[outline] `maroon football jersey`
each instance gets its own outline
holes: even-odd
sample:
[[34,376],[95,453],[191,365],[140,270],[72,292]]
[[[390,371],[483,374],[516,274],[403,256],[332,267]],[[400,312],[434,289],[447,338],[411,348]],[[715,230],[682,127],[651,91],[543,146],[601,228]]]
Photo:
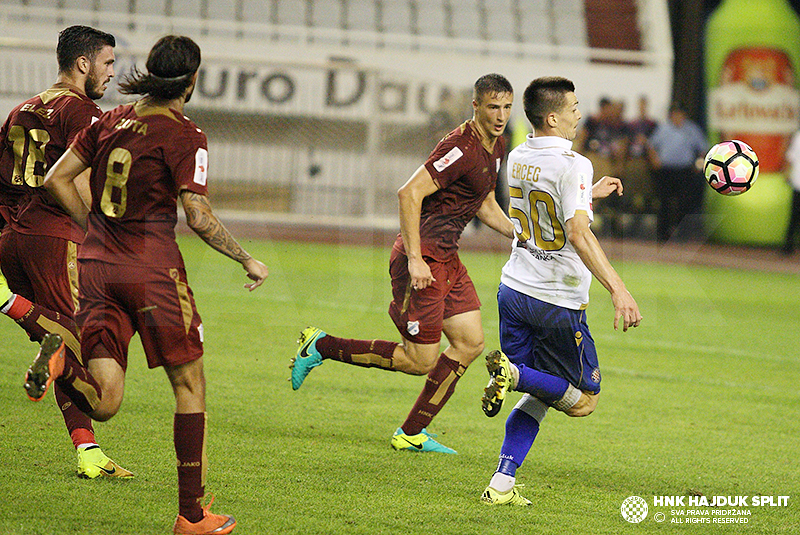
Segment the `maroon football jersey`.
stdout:
[[49,89],[17,106],[10,114],[0,130],[0,214],[14,230],[22,234],[50,236],[80,243],[83,239],[84,232],[41,186],[47,171],[63,154],[80,131],[101,115],[101,110],[94,102],[75,87],[65,83],[57,83]]
[[[424,165],[440,189],[425,198],[421,208],[420,233],[422,254],[444,262],[457,252],[459,239],[465,227],[475,216],[489,193],[495,189],[500,166],[505,153],[505,141],[503,137],[498,138],[491,153],[483,146],[471,120],[457,127],[438,143]],[[401,236],[394,245],[400,250],[404,251]]]
[[123,105],[103,114],[97,122],[79,134],[72,148],[81,160],[92,168],[91,179],[92,204],[89,216],[87,235],[79,254],[79,259],[89,259],[118,264],[133,264],[160,267],[184,267],[175,238],[175,226],[177,222],[177,199],[182,188],[206,196],[207,142],[205,134],[190,120],[173,109],[144,106],[141,102]]

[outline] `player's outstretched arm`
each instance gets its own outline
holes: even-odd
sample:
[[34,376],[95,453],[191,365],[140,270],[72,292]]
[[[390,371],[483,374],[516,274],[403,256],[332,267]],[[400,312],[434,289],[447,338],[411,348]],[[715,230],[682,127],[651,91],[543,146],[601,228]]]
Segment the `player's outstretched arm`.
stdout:
[[429,286],[435,280],[421,253],[420,224],[421,209],[424,198],[438,190],[438,186],[423,164],[398,191],[400,230],[408,261],[410,281],[414,289],[421,290]]
[[182,190],[180,196],[186,216],[188,226],[211,247],[232,259],[242,264],[249,278],[254,282],[244,286],[251,291],[261,285],[268,276],[268,269],[263,263],[255,259],[244,250],[219,220],[213,212],[207,197],[187,190]]
[[623,331],[627,331],[629,327],[636,327],[640,324],[642,317],[636,302],[611,264],[589,226],[590,221],[586,214],[577,214],[572,218],[566,221],[566,227],[569,240],[585,265],[598,280],[610,293],[615,310],[614,329],[618,329],[621,318]]
[[513,239],[515,230],[512,222],[497,203],[494,190],[485,199],[477,213],[477,217],[487,226],[509,238]]
[[89,208],[84,202],[76,183],[76,178],[89,168],[72,150],[68,149],[55,164],[51,167],[46,176],[43,185],[47,190],[61,205],[70,216],[85,230],[87,226],[87,220]]
[[592,199],[601,199],[607,197],[613,193],[616,192],[618,196],[623,196],[623,186],[622,182],[619,178],[608,176],[604,176],[593,185],[592,190]]

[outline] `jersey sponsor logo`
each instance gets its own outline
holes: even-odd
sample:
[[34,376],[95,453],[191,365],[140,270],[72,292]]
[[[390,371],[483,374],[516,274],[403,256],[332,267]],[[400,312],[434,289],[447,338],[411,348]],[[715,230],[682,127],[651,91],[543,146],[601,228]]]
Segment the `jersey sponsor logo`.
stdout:
[[577,177],[579,182],[579,187],[577,195],[577,204],[580,206],[584,206],[590,202],[590,199],[588,198],[586,185],[587,181],[587,175],[584,173],[578,173]]
[[433,163],[434,168],[439,172],[441,172],[448,167],[453,163],[463,156],[463,152],[457,147],[455,147],[446,154],[441,158]]
[[407,331],[410,335],[415,336],[420,333],[420,326],[419,321],[411,321],[407,322]]
[[530,244],[526,241],[527,242],[518,242],[517,247],[525,249],[532,257],[538,260],[546,262],[552,261],[555,257],[551,254]]
[[200,185],[205,186],[207,181],[208,153],[206,149],[202,148],[198,148],[195,157],[196,166],[193,181]]

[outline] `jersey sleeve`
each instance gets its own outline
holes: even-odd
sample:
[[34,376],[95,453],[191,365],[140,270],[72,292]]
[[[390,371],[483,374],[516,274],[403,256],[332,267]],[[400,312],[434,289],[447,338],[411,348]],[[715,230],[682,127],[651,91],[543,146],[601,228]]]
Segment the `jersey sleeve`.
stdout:
[[188,190],[201,195],[208,195],[207,182],[208,158],[207,139],[204,133],[195,127],[184,138],[181,142],[175,145],[181,149],[168,153],[167,163],[171,170],[174,178],[177,191]]
[[101,116],[101,110],[92,102],[72,97],[79,101],[69,106],[65,106],[63,120],[63,131],[66,136],[66,146],[69,146],[75,139],[78,133],[95,122]]
[[444,189],[463,176],[469,168],[471,162],[474,156],[465,135],[450,135],[439,143],[424,164],[429,173],[440,189]]
[[94,155],[96,151],[97,131],[97,126],[91,125],[88,127],[77,131],[72,142],[69,147],[84,164],[91,167]]
[[561,192],[561,203],[565,222],[572,218],[579,213],[585,213],[591,222],[593,219],[592,192],[592,182],[593,170],[591,162],[586,158],[579,157],[571,167],[566,172],[563,182],[563,188]]

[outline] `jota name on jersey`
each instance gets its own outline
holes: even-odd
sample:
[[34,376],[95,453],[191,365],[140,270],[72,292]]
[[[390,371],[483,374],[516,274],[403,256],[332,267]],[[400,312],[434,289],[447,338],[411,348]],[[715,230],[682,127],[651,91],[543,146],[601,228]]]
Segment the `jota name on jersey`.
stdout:
[[114,128],[118,130],[123,129],[130,129],[134,132],[143,135],[147,135],[147,124],[137,120],[126,118],[122,118]]

